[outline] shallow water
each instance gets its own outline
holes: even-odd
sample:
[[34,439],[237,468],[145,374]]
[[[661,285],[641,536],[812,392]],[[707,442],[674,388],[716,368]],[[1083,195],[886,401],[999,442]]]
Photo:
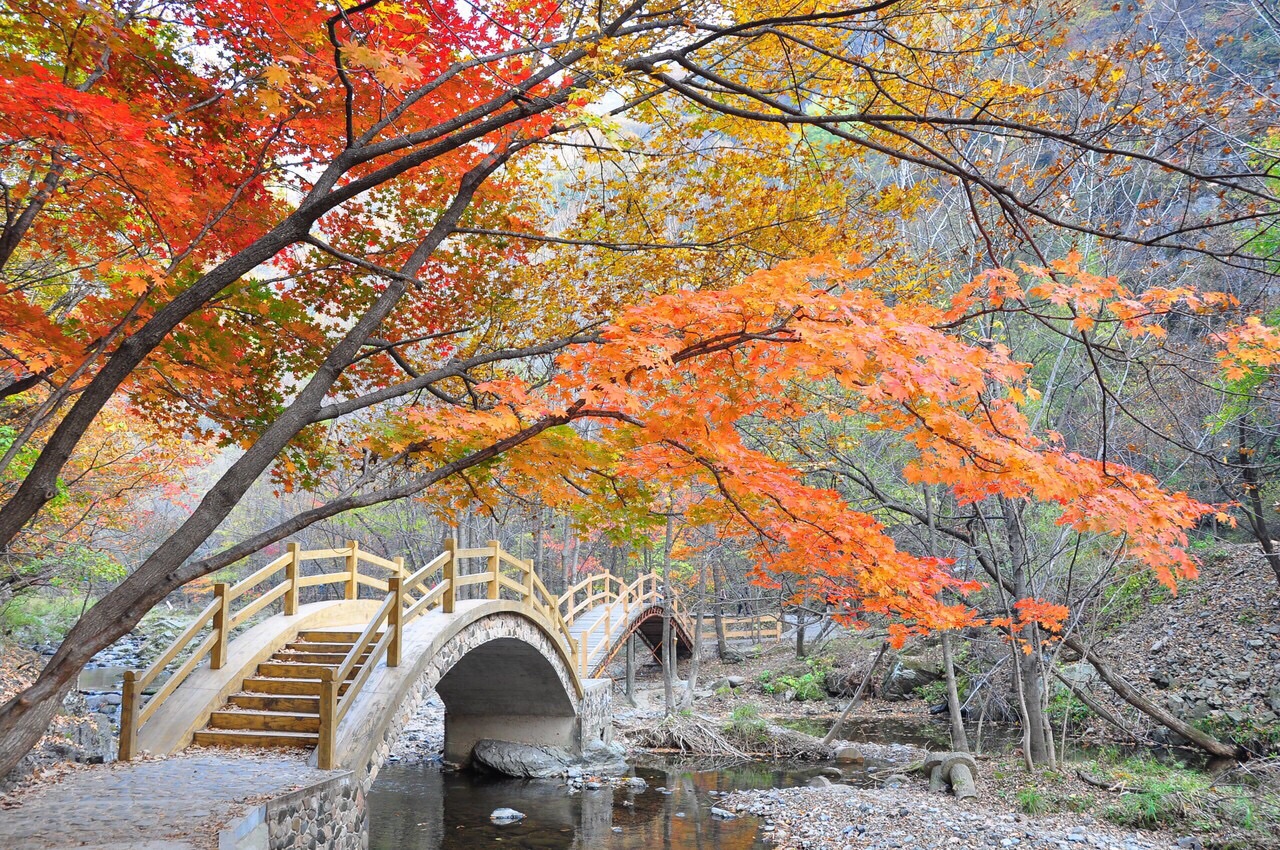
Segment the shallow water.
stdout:
[[[656,846],[671,849],[715,847],[721,850],[758,850],[767,846],[757,838],[757,821],[748,817],[722,821],[709,813],[717,801],[708,792],[803,786],[825,766],[771,761],[717,769],[696,766],[656,765],[636,767],[634,772],[649,784],[643,792],[608,787],[572,793],[558,780],[516,780],[445,771],[434,765],[393,765],[382,769],[369,793],[371,850],[469,850],[504,846],[532,850],[642,850]],[[505,806],[526,813],[524,821],[498,826],[488,820],[491,812]]]

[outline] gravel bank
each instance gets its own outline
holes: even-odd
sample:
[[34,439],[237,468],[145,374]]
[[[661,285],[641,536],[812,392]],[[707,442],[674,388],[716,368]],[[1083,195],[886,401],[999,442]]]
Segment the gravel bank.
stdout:
[[723,799],[719,806],[733,812],[760,817],[764,836],[778,847],[799,850],[931,850],[982,850],[1013,847],[1040,850],[1080,850],[1087,847],[1103,850],[1175,850],[1182,847],[1198,847],[1199,843],[1163,834],[1127,831],[1084,816],[1028,816],[1012,814],[985,803],[962,804],[949,797],[909,787],[863,789],[839,785],[828,788],[802,788],[734,793]]

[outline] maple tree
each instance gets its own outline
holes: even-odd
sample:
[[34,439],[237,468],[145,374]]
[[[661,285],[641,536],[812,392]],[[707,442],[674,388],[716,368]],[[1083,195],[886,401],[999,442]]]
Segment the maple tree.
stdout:
[[[12,764],[38,736],[78,668],[172,590],[333,514],[409,495],[497,463],[541,486],[578,467],[593,498],[617,501],[644,481],[699,481],[721,497],[700,510],[727,533],[758,537],[762,579],[786,572],[861,611],[894,616],[900,632],[961,625],[971,613],[938,597],[957,582],[938,560],[908,554],[834,492],[802,484],[796,469],[745,446],[735,425],[745,416],[781,419],[803,411],[788,382],[832,380],[861,397],[855,412],[901,433],[919,453],[909,472],[919,482],[956,483],[958,498],[1046,499],[1063,506],[1062,522],[1095,534],[1127,536],[1129,551],[1170,580],[1189,573],[1184,532],[1207,508],[1130,469],[1074,455],[1034,434],[1017,409],[1026,369],[1005,351],[961,340],[970,303],[933,305],[944,272],[939,258],[876,249],[907,211],[932,205],[938,186],[963,191],[979,246],[1002,234],[1030,245],[1045,228],[1128,244],[1243,257],[1233,225],[1273,214],[1278,201],[1261,172],[1228,153],[1199,118],[1212,113],[1246,135],[1269,116],[1233,108],[1230,91],[1146,89],[1125,64],[1162,61],[1150,44],[1063,56],[1058,18],[1026,0],[995,6],[958,0],[722,4],[388,3],[161,2],[84,5],[16,0],[0,16],[4,216],[0,240],[0,337],[9,399],[41,388],[0,462],[22,480],[0,509],[0,544],[11,550],[39,524],[85,437],[119,400],[161,427],[241,450],[180,527],[80,621],[33,686],[0,709],[0,769]],[[1136,166],[1165,174],[1170,199],[1217,198],[1211,207],[1187,205],[1182,217],[1097,221],[1068,203],[1081,167],[1101,181]],[[347,473],[344,492],[202,558],[191,557],[264,473],[286,491]],[[904,164],[928,176],[910,185],[862,186]],[[607,424],[591,441],[560,427],[587,419]],[[1026,60],[1056,69],[1045,83],[1014,72]],[[544,177],[554,156],[566,165],[560,188]],[[902,301],[895,306],[849,283],[861,281]],[[1081,280],[1066,299],[1094,309]],[[836,262],[859,248],[874,264]],[[1152,145],[1153,132],[1192,128]],[[544,210],[566,207],[553,225]]]

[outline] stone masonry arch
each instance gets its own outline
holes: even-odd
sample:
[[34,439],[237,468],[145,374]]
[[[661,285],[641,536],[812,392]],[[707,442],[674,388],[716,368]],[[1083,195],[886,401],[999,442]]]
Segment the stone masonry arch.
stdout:
[[445,704],[445,759],[464,765],[478,739],[493,738],[561,747],[577,755],[589,742],[611,740],[609,680],[578,680],[570,664],[568,647],[544,625],[507,602],[459,603],[458,612],[443,630],[426,628],[441,621],[423,617],[407,629],[400,668],[380,668],[353,710],[338,728],[338,759],[343,766],[364,769],[366,783],[372,781],[407,722],[417,713],[431,691],[436,689]]

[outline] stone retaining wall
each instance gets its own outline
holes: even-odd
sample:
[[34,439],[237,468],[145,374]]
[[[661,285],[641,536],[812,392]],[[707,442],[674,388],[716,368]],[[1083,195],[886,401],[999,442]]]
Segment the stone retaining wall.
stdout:
[[270,800],[259,806],[219,835],[218,850],[368,850],[368,811],[363,788],[353,773],[346,771],[332,778]]

